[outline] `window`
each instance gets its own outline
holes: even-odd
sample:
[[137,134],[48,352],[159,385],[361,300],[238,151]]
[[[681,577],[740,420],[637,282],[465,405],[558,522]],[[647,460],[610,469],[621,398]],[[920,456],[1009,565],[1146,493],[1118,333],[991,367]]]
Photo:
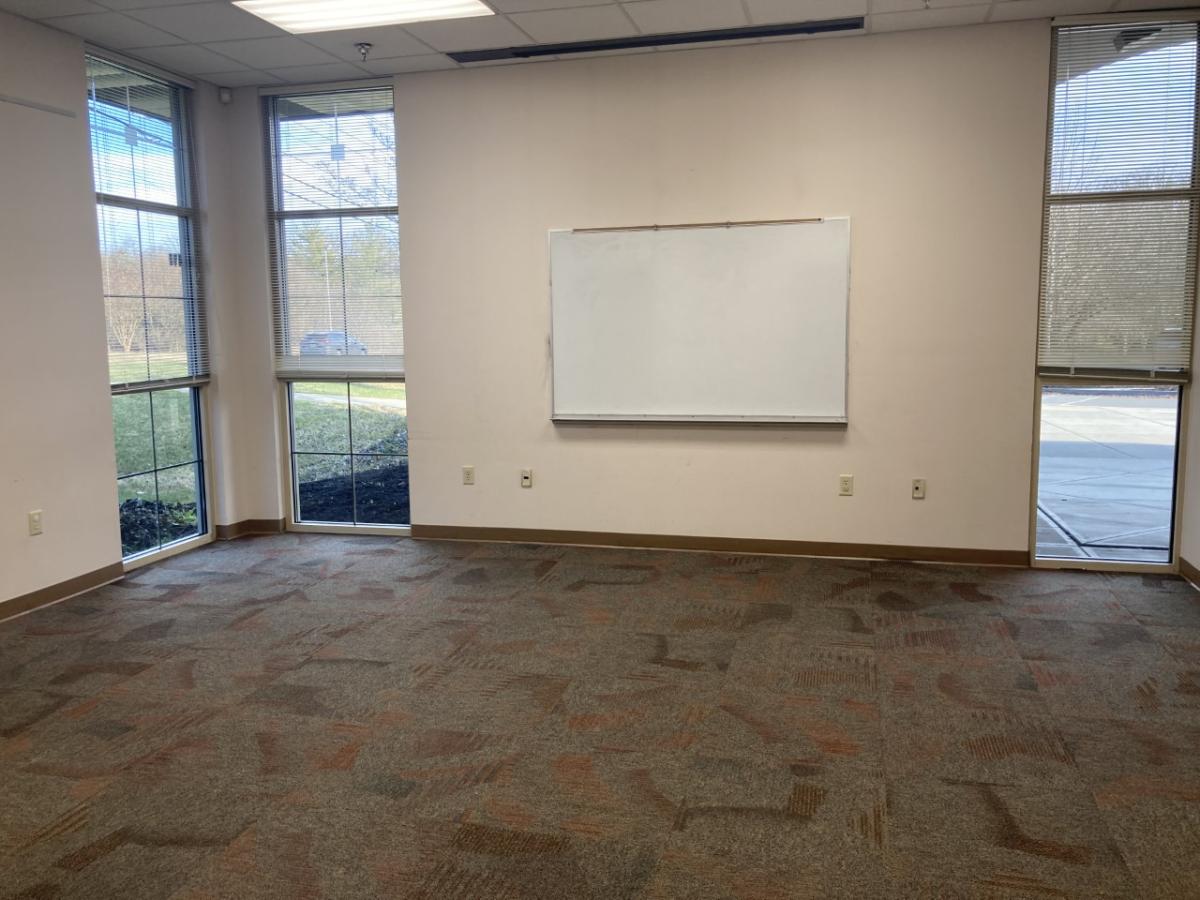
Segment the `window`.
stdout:
[[1163,564],[1171,563],[1175,501],[1175,475],[1181,389],[1177,384],[1113,384],[1080,380],[1074,383],[1044,384],[1041,389],[1038,470],[1036,543],[1038,556],[1045,559],[1100,560]]
[[294,519],[298,524],[405,525],[409,522],[406,406],[393,103],[390,88],[269,97],[265,102],[274,311],[274,346],[276,374],[287,383]]
[[1192,353],[1200,183],[1196,165],[1197,23],[1152,23],[1072,26],[1055,29],[1050,126],[1045,194],[1038,356],[1041,385],[1036,516],[1036,558],[1163,564],[1172,562],[1180,404]]
[[127,557],[158,550],[174,542],[207,533],[199,392],[209,375],[206,333],[195,230],[187,90],[98,58],[87,58],[89,124],[100,243],[109,368],[118,472],[118,497],[123,554]]
[[292,422],[292,465],[295,476],[294,510],[298,521],[379,525],[401,525],[409,523],[406,395],[404,383],[292,382],[289,387]]

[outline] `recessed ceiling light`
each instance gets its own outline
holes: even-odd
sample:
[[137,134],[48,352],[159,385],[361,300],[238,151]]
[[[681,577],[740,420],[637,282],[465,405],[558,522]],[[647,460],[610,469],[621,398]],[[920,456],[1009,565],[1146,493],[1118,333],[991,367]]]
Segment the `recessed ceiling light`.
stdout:
[[235,5],[291,33],[310,33],[468,17],[494,15],[494,11],[479,0],[233,0]]

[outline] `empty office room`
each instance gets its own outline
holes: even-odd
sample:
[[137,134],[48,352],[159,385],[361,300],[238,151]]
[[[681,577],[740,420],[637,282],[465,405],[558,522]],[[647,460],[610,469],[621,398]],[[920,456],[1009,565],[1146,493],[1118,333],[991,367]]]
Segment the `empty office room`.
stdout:
[[0,770],[0,900],[674,900],[1200,898],[1200,399],[1193,382],[1200,225],[1200,8],[1137,0],[0,0]]

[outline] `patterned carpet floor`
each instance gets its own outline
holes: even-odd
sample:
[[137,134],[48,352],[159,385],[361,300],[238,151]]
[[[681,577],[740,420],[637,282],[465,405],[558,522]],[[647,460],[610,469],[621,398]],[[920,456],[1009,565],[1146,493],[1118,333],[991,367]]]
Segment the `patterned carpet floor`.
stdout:
[[520,898],[1181,898],[1200,898],[1200,595],[1174,577],[283,534],[213,545],[134,572],[120,582],[0,625],[0,897],[48,900],[406,898],[513,900]]

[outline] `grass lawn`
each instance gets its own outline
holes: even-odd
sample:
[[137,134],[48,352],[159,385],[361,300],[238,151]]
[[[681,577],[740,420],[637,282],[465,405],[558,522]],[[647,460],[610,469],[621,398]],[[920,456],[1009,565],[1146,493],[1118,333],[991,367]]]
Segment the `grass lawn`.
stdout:
[[194,442],[193,411],[190,387],[145,393],[116,395],[112,398],[115,442],[119,476],[118,491],[123,555],[128,556],[198,533],[199,454]]
[[[294,384],[293,408],[297,430],[296,451],[314,456],[305,457],[302,476],[305,481],[346,475],[350,453],[407,456],[407,422],[404,383],[353,383],[348,402],[345,383],[306,382]],[[175,388],[144,393],[113,396],[114,430],[119,477],[119,499],[155,500],[155,475],[132,476],[136,474],[200,460],[200,454],[193,441],[191,388]],[[195,467],[186,467],[160,473],[157,480],[158,500],[164,503],[195,503]]]
[[[303,500],[302,515],[318,520],[404,523],[408,515],[406,390],[402,382],[353,383],[348,391],[344,382],[308,382],[293,384],[293,410],[296,428],[296,464]],[[201,450],[196,446],[191,387],[115,395],[112,400],[123,552],[126,557],[198,532],[198,484]],[[127,353],[122,360],[121,380],[145,378],[145,356]],[[352,452],[353,460],[355,494],[350,477]]]
[[293,459],[299,490],[299,518],[303,521],[349,522],[388,524],[406,524],[409,520],[406,394],[404,383],[353,383],[348,386],[332,382],[299,382],[291,384],[295,451]]
[[[385,399],[392,403],[406,404],[406,386],[404,382],[354,382],[352,386],[352,396],[356,399]],[[346,386],[344,382],[296,382],[300,393],[336,396],[346,396]]]
[[303,457],[296,462],[303,482],[346,476],[348,471],[350,454],[384,454],[407,457],[407,419],[405,403],[405,385],[401,383],[351,384],[348,399],[346,385],[330,382],[297,382],[292,385],[292,405],[295,427],[295,452],[302,454],[323,454]]
[[[176,388],[152,392],[116,395],[112,398],[114,429],[118,473],[120,477],[195,461],[200,455],[194,443],[194,431],[190,388]],[[183,502],[187,498],[185,494],[159,498],[166,502]],[[186,489],[181,486],[171,490],[172,495]],[[194,487],[190,499],[194,501]]]
[[148,355],[143,351],[122,352],[109,350],[110,384],[124,384],[151,379],[155,380],[186,377],[189,373],[186,352],[152,353]]

